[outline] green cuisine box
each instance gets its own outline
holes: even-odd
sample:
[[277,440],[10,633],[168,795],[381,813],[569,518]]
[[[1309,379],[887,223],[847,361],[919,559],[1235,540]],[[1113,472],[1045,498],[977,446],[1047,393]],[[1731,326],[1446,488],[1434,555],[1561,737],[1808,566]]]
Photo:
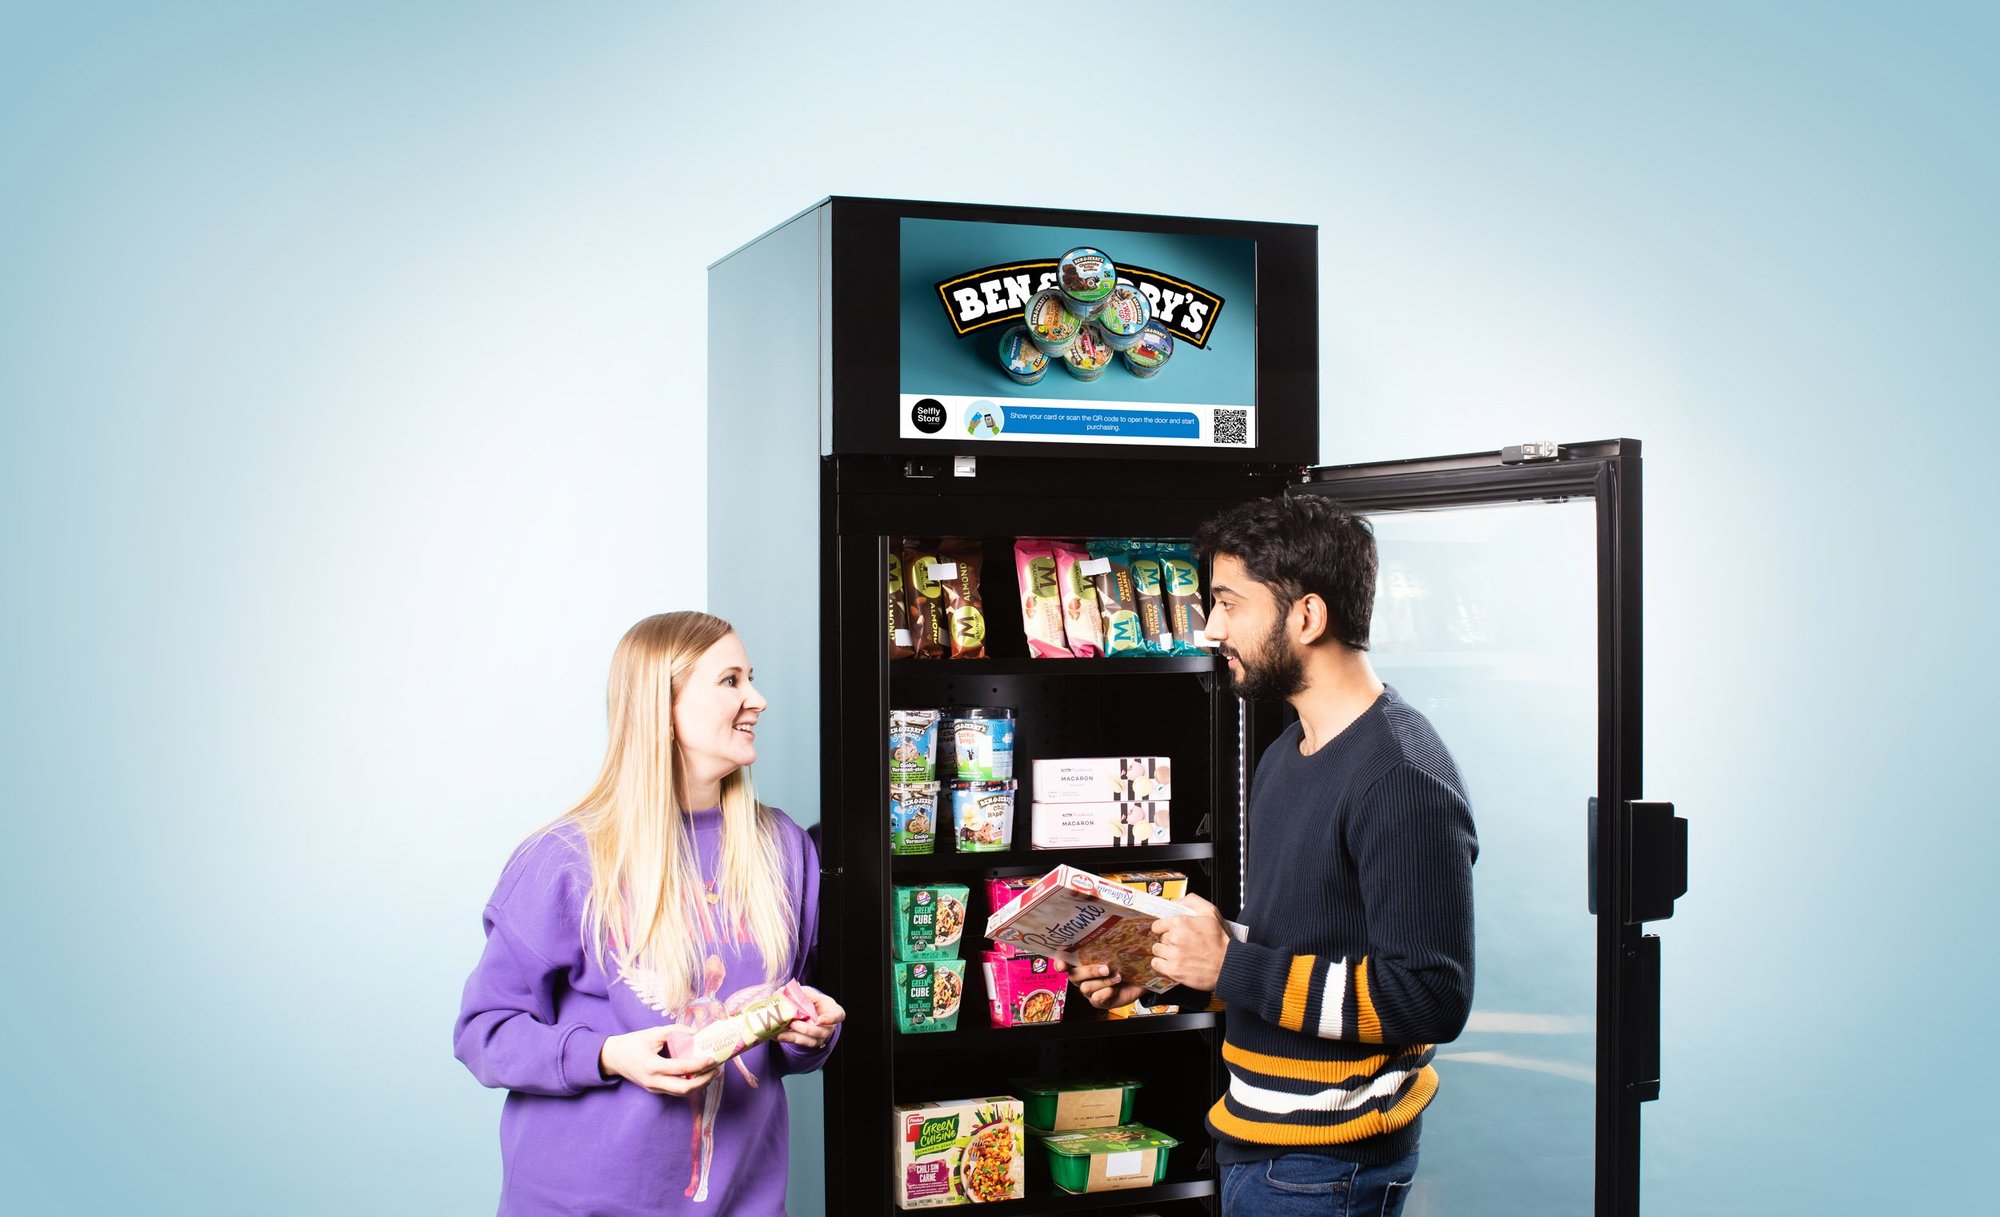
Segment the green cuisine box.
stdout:
[[911,1209],[1017,1200],[1024,1196],[1025,1137],[1021,1103],[1011,1096],[992,1097],[898,1106],[894,1112],[897,1155],[894,1203],[900,1208]]

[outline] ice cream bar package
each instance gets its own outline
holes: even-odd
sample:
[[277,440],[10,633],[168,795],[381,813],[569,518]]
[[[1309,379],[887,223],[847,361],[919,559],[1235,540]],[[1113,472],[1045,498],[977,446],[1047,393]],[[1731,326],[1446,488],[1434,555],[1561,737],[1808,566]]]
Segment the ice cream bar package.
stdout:
[[948,652],[944,598],[944,591],[932,571],[939,561],[937,542],[919,538],[905,538],[901,546],[905,605],[914,656],[921,658],[943,658]]
[[676,1028],[670,1032],[667,1043],[668,1054],[675,1059],[703,1060],[712,1065],[721,1065],[758,1044],[770,1041],[794,1025],[817,1025],[816,1007],[811,991],[794,979],[786,982],[776,991],[753,1002],[740,1011],[692,1032]]
[[1032,788],[1036,803],[1089,803],[1111,801],[1171,800],[1172,796],[1172,765],[1169,757],[1099,757],[1095,758],[1037,758],[1032,761]]
[[1168,607],[1168,626],[1173,636],[1173,647],[1176,654],[1205,654],[1207,648],[1205,611],[1202,602],[1199,570],[1191,545],[1183,542],[1160,543],[1156,550],[1161,563]]
[[983,658],[986,629],[980,590],[980,573],[983,556],[982,543],[976,539],[947,539],[940,542],[939,551],[942,568],[934,566],[932,572],[944,592],[950,644],[950,657],[955,658]]
[[1141,634],[1137,595],[1130,562],[1129,545],[1124,541],[1092,540],[1087,543],[1088,561],[1081,566],[1082,573],[1092,579],[1097,592],[1101,626],[1106,655],[1140,655],[1146,652]]
[[1057,570],[1057,586],[1061,599],[1063,626],[1071,653],[1078,657],[1096,657],[1104,652],[1103,630],[1095,581],[1082,570],[1092,560],[1086,550],[1073,543],[1055,542],[1053,546]]
[[1028,953],[1051,956],[1072,964],[1109,964],[1125,983],[1136,984],[1149,991],[1164,992],[1175,984],[1152,968],[1153,922],[1162,917],[1190,915],[1188,908],[1065,865],[1057,867],[992,915],[986,927],[987,936],[997,942],[1015,944]]
[[1022,608],[1023,627],[1030,653],[1035,658],[1072,657],[1072,651],[1067,648],[1063,617],[1063,600],[1058,588],[1057,560],[1054,546],[1048,541],[1024,539],[1016,542],[1014,547]]
[[1130,560],[1133,579],[1137,597],[1141,638],[1145,653],[1153,655],[1174,654],[1175,641],[1169,616],[1163,562],[1150,543],[1134,542]]
[[905,658],[914,655],[913,633],[910,628],[903,573],[903,557],[899,543],[892,543],[887,556],[887,630],[890,658]]

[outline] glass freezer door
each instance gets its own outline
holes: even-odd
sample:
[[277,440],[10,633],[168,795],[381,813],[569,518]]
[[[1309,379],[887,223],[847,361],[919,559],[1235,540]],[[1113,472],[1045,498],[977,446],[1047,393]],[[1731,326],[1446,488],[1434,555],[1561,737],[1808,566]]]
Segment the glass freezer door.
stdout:
[[[1552,459],[1504,460],[1500,454],[1314,471],[1295,492],[1328,495],[1372,520],[1380,558],[1370,652],[1378,676],[1429,718],[1456,759],[1470,796],[1481,849],[1475,867],[1475,1005],[1463,1035],[1437,1048],[1438,1094],[1426,1112],[1419,1170],[1406,1213],[1514,1217],[1586,1217],[1637,1213],[1637,1083],[1657,1084],[1657,995],[1636,956],[1637,928],[1592,913],[1593,882],[1618,884],[1622,876],[1598,873],[1589,830],[1589,801],[1638,798],[1638,463],[1636,442],[1565,447]],[[1651,1024],[1632,1017],[1648,996],[1653,1002]]]

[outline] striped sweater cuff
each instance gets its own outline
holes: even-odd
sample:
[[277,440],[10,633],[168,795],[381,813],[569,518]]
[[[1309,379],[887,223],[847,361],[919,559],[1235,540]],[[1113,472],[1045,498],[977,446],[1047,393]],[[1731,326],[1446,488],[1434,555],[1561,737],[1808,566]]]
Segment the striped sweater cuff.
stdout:
[[1382,1025],[1371,995],[1367,957],[1352,962],[1315,955],[1292,955],[1250,943],[1232,943],[1225,955],[1216,990],[1217,996],[1234,1005],[1245,1005],[1267,1021],[1285,1029],[1325,1039],[1384,1043]]

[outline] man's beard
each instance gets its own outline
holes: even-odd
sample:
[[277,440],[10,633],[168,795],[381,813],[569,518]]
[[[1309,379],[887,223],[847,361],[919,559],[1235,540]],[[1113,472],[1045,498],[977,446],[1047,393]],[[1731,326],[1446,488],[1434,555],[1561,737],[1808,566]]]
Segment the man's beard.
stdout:
[[1252,701],[1278,701],[1294,696],[1306,687],[1306,677],[1302,660],[1285,637],[1285,622],[1281,618],[1267,636],[1255,662],[1236,648],[1224,647],[1223,651],[1239,660],[1240,672],[1234,677],[1233,688],[1238,697]]

